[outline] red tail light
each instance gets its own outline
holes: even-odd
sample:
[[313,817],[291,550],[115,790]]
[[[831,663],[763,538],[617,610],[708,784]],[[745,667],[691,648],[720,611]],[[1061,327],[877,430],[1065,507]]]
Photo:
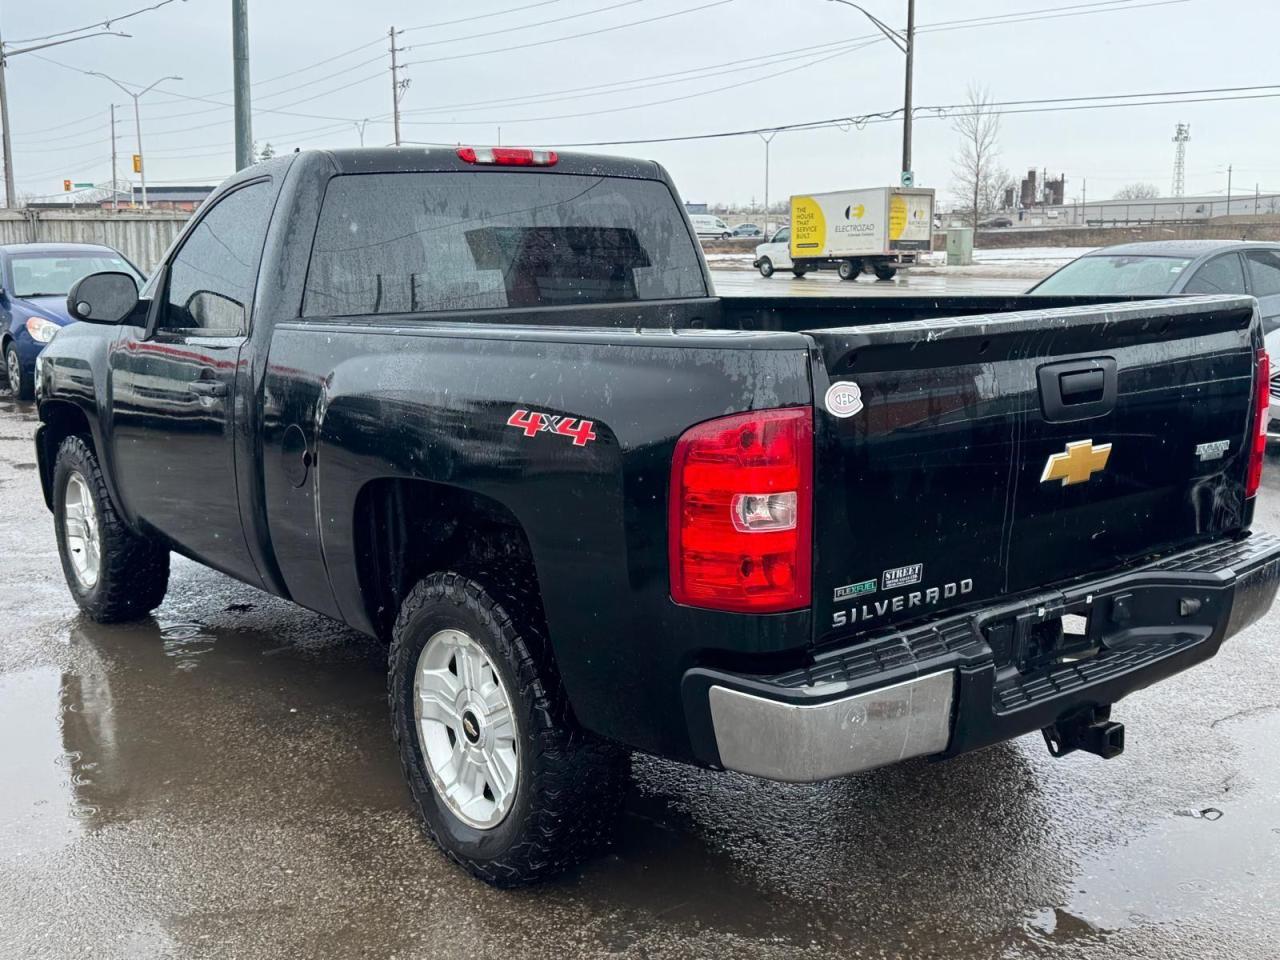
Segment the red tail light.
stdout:
[[1270,398],[1270,367],[1269,356],[1265,350],[1259,350],[1255,370],[1255,406],[1246,484],[1246,497],[1254,497],[1259,490],[1267,440],[1267,432]]
[[791,610],[810,606],[813,461],[813,422],[810,408],[788,408],[728,416],[695,426],[682,435],[676,445],[671,478],[669,536],[671,597],[678,603],[718,610],[761,613]]
[[558,162],[558,154],[552,150],[539,150],[524,148],[492,147],[468,147],[457,147],[457,157],[468,163],[513,166],[552,166]]

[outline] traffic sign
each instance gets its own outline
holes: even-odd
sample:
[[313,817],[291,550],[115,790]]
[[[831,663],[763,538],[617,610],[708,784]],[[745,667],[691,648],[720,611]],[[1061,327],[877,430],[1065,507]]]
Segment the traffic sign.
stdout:
[[914,186],[914,171],[906,170],[901,173],[901,183],[902,187],[909,188]]
[[92,189],[95,185],[91,182],[77,182],[71,185],[75,189]]
[[132,154],[132,160],[133,172],[138,173],[142,173],[142,158],[140,154]]

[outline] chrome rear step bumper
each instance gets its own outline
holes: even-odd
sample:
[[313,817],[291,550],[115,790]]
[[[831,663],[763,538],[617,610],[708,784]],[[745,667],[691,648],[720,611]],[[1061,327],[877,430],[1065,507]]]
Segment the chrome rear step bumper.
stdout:
[[[920,756],[951,756],[1048,727],[1083,710],[1108,706],[1128,694],[1213,657],[1224,640],[1260,618],[1269,609],[1280,586],[1280,537],[1258,535],[1218,541],[1113,574],[883,635],[864,638],[839,649],[823,651],[802,668],[764,677],[699,667],[685,673],[682,689],[691,741],[699,758],[708,764],[774,780],[805,782],[829,779]],[[1088,615],[1088,638],[1095,651],[1084,657],[1061,656],[1030,663],[1024,656],[1027,637],[1054,618],[1081,613]]]

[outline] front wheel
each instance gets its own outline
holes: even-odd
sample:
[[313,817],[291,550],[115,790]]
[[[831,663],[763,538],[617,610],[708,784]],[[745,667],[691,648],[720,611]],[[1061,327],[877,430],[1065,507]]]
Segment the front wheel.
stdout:
[[167,590],[170,565],[169,551],[161,545],[132,533],[119,517],[107,493],[105,482],[95,454],[82,437],[74,436],[62,441],[54,467],[53,494],[55,530],[62,567],[69,588],[80,609],[94,620],[105,623],[122,622],[142,618],[161,604]]
[[389,659],[388,688],[394,735],[413,801],[425,830],[452,860],[491,885],[509,887],[544,879],[585,858],[604,841],[620,807],[627,754],[577,728],[537,621],[514,596],[499,601],[477,582],[455,573],[436,573],[421,581],[405,599],[395,625]]
[[840,261],[837,269],[838,275],[841,280],[850,281],[856,280],[861,271],[861,262],[854,259]]
[[10,389],[15,399],[26,402],[31,401],[34,397],[34,377],[28,375],[23,372],[21,361],[15,344],[11,342],[6,345],[4,353],[5,367]]
[[763,278],[768,278],[772,276],[774,272],[774,266],[769,258],[765,257],[759,260],[758,265],[759,271]]

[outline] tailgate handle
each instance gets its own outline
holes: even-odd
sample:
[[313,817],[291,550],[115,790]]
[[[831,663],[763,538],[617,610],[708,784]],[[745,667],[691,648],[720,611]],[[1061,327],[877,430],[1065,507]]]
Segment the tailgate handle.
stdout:
[[1117,370],[1114,358],[1104,357],[1044,365],[1038,369],[1038,377],[1042,411],[1046,420],[1052,422],[1071,422],[1103,416],[1114,410],[1117,393]]
[[1065,405],[1096,401],[1102,399],[1105,382],[1104,372],[1099,370],[1059,374],[1060,394]]

